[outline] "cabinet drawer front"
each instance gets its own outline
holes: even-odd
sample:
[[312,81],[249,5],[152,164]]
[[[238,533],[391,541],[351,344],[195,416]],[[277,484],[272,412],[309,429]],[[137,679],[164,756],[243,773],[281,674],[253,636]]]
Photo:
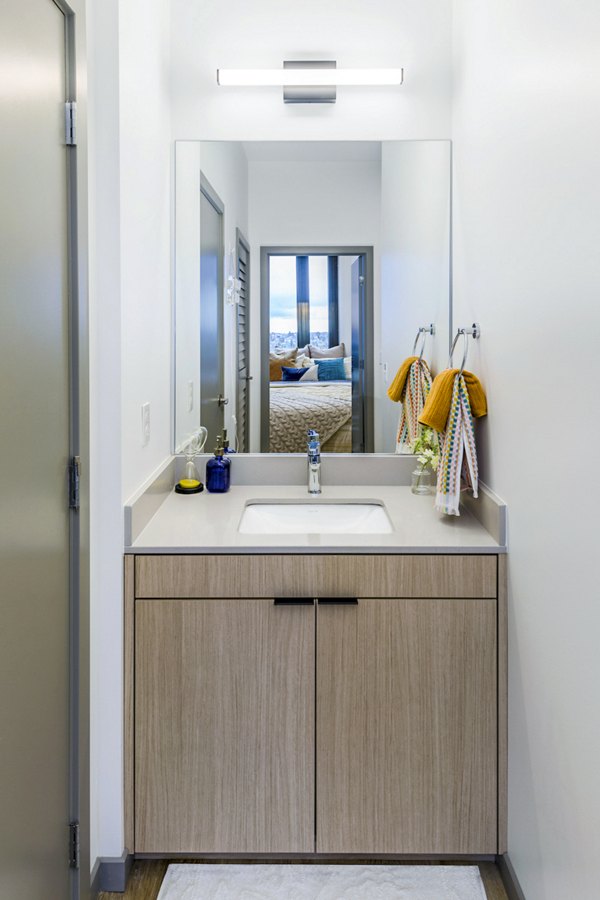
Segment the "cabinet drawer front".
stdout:
[[338,596],[438,598],[495,598],[497,589],[496,555],[247,555],[200,555],[140,556],[136,558],[136,598],[254,597],[295,596],[334,597]]

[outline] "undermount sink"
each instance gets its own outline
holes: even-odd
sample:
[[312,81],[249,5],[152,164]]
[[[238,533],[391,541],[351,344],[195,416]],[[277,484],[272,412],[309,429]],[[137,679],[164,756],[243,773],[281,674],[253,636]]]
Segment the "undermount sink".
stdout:
[[376,501],[307,501],[251,501],[247,503],[238,526],[238,532],[245,534],[378,534],[391,533],[393,528],[383,503]]

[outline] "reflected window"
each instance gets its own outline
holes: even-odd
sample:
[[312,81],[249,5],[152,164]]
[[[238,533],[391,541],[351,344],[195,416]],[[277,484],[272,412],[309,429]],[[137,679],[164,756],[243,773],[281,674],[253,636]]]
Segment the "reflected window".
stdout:
[[296,262],[296,256],[271,256],[270,261],[269,283],[270,287],[270,352],[297,348],[298,344]]
[[269,259],[270,311],[270,352],[289,350],[310,344],[323,349],[338,344],[338,256],[313,255],[279,256],[271,255]]
[[310,293],[310,343],[322,349],[329,347],[329,314],[327,257],[321,256],[308,257],[309,283],[311,288]]

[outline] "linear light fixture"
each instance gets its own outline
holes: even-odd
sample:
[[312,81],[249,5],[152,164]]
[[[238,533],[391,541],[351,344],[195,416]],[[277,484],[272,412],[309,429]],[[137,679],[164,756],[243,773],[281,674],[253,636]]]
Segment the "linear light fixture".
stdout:
[[399,85],[403,82],[403,68],[371,69],[289,69],[217,69],[217,83],[222,86],[370,86]]
[[336,86],[377,86],[400,85],[403,81],[403,68],[370,68],[358,69],[354,68],[340,69],[333,60],[310,61],[306,60],[284,61],[282,69],[217,69],[217,83],[221,86],[242,86],[246,87],[280,86],[284,88],[284,102],[289,103],[311,103],[336,102]]

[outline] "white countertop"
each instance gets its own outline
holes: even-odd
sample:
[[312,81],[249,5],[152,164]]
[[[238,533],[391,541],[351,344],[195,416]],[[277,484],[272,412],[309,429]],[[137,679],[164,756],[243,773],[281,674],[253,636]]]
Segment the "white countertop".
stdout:
[[[211,494],[181,495],[170,492],[133,543],[125,548],[126,553],[146,554],[241,553],[443,553],[497,553],[506,551],[467,509],[461,508],[461,517],[446,516],[438,513],[433,509],[434,496],[414,496],[409,487],[380,485],[356,486],[330,485],[324,487],[321,495],[312,499],[303,485],[235,485],[225,494]],[[239,534],[238,527],[245,504],[254,500],[308,500],[312,502],[371,500],[384,503],[394,529],[391,534]]]

